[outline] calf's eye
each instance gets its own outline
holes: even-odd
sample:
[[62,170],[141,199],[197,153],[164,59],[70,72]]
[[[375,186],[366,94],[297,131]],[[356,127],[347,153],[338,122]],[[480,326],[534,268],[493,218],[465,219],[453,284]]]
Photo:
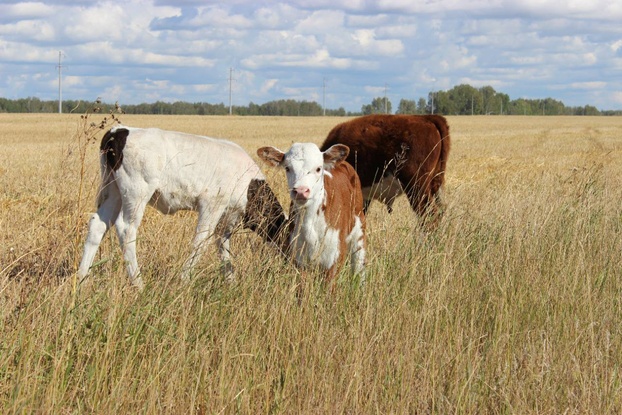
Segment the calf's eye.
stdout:
[[316,173],[320,173],[321,169],[319,166],[316,170]]

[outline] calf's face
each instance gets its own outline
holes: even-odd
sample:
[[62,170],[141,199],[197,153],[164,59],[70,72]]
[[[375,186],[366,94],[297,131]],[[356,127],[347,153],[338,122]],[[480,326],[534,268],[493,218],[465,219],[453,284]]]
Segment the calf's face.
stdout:
[[257,150],[258,156],[267,163],[273,166],[280,166],[285,169],[291,198],[297,205],[304,206],[324,197],[324,175],[330,175],[330,170],[338,163],[346,159],[350,148],[341,144],[334,145],[322,153],[314,143],[294,143],[287,153],[273,147],[263,147]]

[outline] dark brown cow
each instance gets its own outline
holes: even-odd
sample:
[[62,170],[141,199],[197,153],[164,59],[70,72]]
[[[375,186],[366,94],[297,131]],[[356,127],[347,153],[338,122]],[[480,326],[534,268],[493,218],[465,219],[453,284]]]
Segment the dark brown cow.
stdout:
[[346,144],[351,149],[347,161],[354,166],[360,178],[365,202],[365,212],[373,198],[386,204],[389,212],[396,197],[405,192],[413,209],[424,219],[425,226],[433,228],[442,214],[443,208],[440,192],[444,182],[444,177],[450,146],[449,126],[445,118],[439,115],[368,115],[339,124],[332,129],[320,149],[325,150],[337,143]]

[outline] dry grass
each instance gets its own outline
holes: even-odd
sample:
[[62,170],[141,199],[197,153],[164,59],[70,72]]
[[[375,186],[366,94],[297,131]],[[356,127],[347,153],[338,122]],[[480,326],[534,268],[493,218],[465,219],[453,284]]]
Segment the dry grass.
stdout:
[[[149,209],[139,233],[138,255],[148,287],[140,294],[129,286],[114,233],[104,239],[93,275],[83,284],[75,285],[74,274],[98,182],[97,143],[86,144],[79,115],[0,115],[3,131],[0,149],[0,334],[0,410],[4,413],[473,413],[621,413],[622,405],[621,367],[622,357],[622,124],[617,117],[449,117],[453,140],[446,185],[447,213],[437,233],[423,237],[404,198],[399,199],[391,216],[374,203],[368,219],[368,285],[361,291],[345,275],[333,296],[315,281],[304,281],[306,294],[299,304],[295,295],[299,274],[250,233],[239,232],[232,243],[240,282],[230,286],[219,279],[213,250],[202,260],[199,276],[189,286],[178,282],[178,272],[188,252],[196,216],[190,213],[167,217]],[[320,141],[341,118],[277,118],[121,116],[125,124],[158,127],[229,138],[253,153],[257,147],[268,144],[286,148],[292,141]],[[264,169],[284,205],[286,198],[283,173]]]

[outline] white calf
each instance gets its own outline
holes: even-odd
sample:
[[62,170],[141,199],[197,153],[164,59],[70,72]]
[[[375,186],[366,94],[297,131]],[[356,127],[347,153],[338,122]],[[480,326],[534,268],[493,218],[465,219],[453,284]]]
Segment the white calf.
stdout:
[[290,209],[290,218],[293,222],[293,228],[290,234],[289,245],[290,252],[298,266],[318,266],[325,271],[328,280],[333,280],[346,259],[346,253],[350,254],[352,272],[363,275],[365,260],[365,219],[363,211],[363,201],[359,178],[353,167],[345,161],[349,151],[348,146],[337,144],[322,153],[314,143],[295,143],[287,153],[272,147],[262,147],[257,152],[259,157],[272,166],[282,166],[286,172],[292,203]]
[[172,214],[179,210],[198,210],[198,222],[193,243],[193,252],[182,268],[182,276],[187,277],[205,249],[208,242],[215,233],[220,258],[228,275],[232,272],[229,257],[229,239],[235,226],[243,222],[266,239],[274,241],[285,220],[282,208],[274,196],[258,166],[242,148],[232,142],[177,132],[116,126],[106,133],[102,139],[100,156],[102,181],[98,199],[98,211],[91,217],[83,256],[77,273],[84,278],[89,271],[102,238],[111,226],[115,225],[131,282],[141,289],[143,284],[136,258],[136,237],[146,206],[150,204],[165,214]]

